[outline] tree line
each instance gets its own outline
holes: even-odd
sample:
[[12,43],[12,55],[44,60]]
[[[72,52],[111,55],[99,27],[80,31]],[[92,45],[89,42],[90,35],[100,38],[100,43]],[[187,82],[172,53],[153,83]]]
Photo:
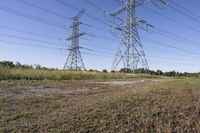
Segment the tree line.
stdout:
[[[39,69],[52,70],[52,68],[42,67],[41,65],[37,64],[32,65],[26,64],[22,64],[19,62],[13,63],[15,62],[9,61],[0,61],[0,66],[3,67],[9,68],[12,69],[16,68],[19,69],[17,68],[22,69]],[[54,70],[56,70],[55,68]]]
[[200,72],[195,73],[183,72],[174,71],[174,70],[172,71],[164,72],[161,70],[146,70],[142,68],[136,69],[137,70],[132,70],[124,68],[122,68],[119,72],[129,73],[144,74],[148,74],[160,76],[164,76],[175,77],[200,77]]
[[[122,73],[128,73],[143,74],[147,74],[161,76],[178,77],[200,77],[200,72],[196,73],[182,72],[174,71],[164,72],[161,70],[146,70],[142,68],[134,70],[129,69],[125,68],[123,68],[118,71],[111,71],[111,73],[117,73],[115,72]],[[4,67],[12,69],[34,69],[51,70],[59,70],[57,69],[50,68],[44,67],[40,66],[42,65],[36,64],[32,65],[22,64],[19,62],[13,63],[15,62],[9,61],[0,61],[0,67]],[[100,72],[107,73],[109,72],[105,69],[101,71],[89,69],[88,71],[91,72]]]

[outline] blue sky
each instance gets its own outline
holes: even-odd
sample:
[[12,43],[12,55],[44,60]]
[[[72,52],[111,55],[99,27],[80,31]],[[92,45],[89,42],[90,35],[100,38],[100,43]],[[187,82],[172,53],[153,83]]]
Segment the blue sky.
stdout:
[[[47,9],[57,14],[56,15],[27,5],[16,0],[0,0],[0,60],[18,61],[24,64],[39,64],[46,67],[50,67],[62,69],[66,59],[68,51],[62,50],[68,48],[71,43],[64,40],[72,34],[70,28],[71,22],[70,17],[76,15],[78,11],[74,10],[67,6],[59,3],[55,0],[24,0],[43,9]],[[170,7],[172,6],[179,9],[179,7],[171,0],[164,9],[159,9],[149,2],[142,6],[137,8],[137,16],[144,19],[149,23],[156,27],[149,32],[139,29],[139,31],[149,65],[150,69],[156,70],[160,69],[164,71],[174,70],[179,71],[196,72],[200,72],[200,64],[199,60],[200,54],[200,39],[199,35],[200,31],[200,15],[196,16],[190,12],[186,12],[184,15]],[[108,22],[103,14],[103,11],[112,11],[119,6],[114,0],[88,0],[94,3],[100,8],[99,10],[93,6],[89,4],[84,0],[63,0],[78,9],[85,8],[87,13],[81,18],[82,22],[90,26],[82,25],[81,30],[90,34],[95,35],[95,39],[88,36],[83,37],[80,41],[80,45],[93,50],[93,52],[83,51],[83,59],[87,69],[97,69],[99,70],[106,69],[110,70],[114,57],[114,55],[117,50],[120,40],[112,35],[108,25],[104,24]],[[174,0],[175,2],[198,15],[200,11],[200,1],[196,0]],[[10,28],[14,28],[20,30],[28,31],[35,34],[29,34],[9,29]],[[148,8],[166,17],[165,18],[148,10],[145,8]],[[171,33],[169,35],[160,31],[156,29],[161,29]],[[99,19],[97,21],[88,16],[92,16]],[[22,12],[28,14],[28,19],[26,14],[16,15]],[[171,48],[168,46],[176,47],[176,49]],[[31,19],[29,15],[33,15]],[[34,16],[40,17],[36,19]],[[39,21],[34,20],[39,18]],[[166,19],[167,17],[172,20]]]

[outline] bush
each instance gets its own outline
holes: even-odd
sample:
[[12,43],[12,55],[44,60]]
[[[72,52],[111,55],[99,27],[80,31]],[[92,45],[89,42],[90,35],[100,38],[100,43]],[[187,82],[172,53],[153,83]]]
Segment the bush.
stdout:
[[104,73],[108,73],[109,72],[105,69],[101,71]]

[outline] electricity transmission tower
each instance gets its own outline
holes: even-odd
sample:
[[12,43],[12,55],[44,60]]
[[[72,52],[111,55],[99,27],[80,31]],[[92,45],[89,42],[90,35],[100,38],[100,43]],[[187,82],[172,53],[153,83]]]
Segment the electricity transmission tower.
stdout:
[[[108,14],[110,17],[111,26],[111,30],[114,35],[118,37],[120,36],[121,40],[119,48],[117,53],[116,53],[114,61],[112,66],[112,70],[116,70],[119,65],[121,68],[122,64],[124,69],[133,71],[138,68],[143,68],[146,70],[150,69],[149,68],[148,64],[142,44],[140,38],[137,27],[140,26],[144,26],[146,31],[148,27],[153,28],[153,26],[149,24],[144,20],[137,17],[136,14],[136,8],[139,6],[143,5],[147,0],[115,0],[117,3],[121,5],[118,9],[113,12]],[[166,2],[163,0],[151,0],[156,6],[160,7],[161,4],[166,5]],[[114,28],[114,33],[113,31]]]
[[69,50],[69,54],[67,58],[66,62],[64,66],[64,70],[76,70],[74,71],[86,70],[84,65],[80,50],[81,49],[83,49],[84,48],[79,46],[79,41],[80,37],[86,34],[87,33],[81,32],[80,33],[80,29],[79,25],[83,23],[79,21],[82,16],[85,12],[85,11],[83,8],[77,15],[72,18],[73,23],[71,27],[69,28],[72,28],[72,35],[68,38],[65,40],[71,41],[71,45],[69,49],[67,50]]

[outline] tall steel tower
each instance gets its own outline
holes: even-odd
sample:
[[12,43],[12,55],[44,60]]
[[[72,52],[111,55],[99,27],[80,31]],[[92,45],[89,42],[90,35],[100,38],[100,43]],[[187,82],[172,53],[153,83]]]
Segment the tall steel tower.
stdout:
[[[134,70],[138,68],[143,68],[147,70],[149,69],[148,63],[145,54],[140,38],[137,27],[141,25],[145,26],[146,28],[151,27],[153,28],[153,26],[149,24],[144,20],[140,19],[136,16],[136,8],[139,6],[144,4],[147,0],[115,0],[121,5],[118,9],[111,13],[109,13],[111,23],[111,28],[116,30],[114,33],[117,37],[117,33],[116,31],[120,31],[120,34],[121,40],[119,48],[115,56],[115,58],[112,66],[112,70],[116,70],[119,66],[124,68],[128,70]],[[152,2],[158,6],[158,4],[165,4],[167,3],[163,0],[152,0]]]
[[66,62],[64,66],[64,70],[74,70],[76,71],[85,70],[85,68],[81,54],[80,49],[84,48],[82,47],[80,47],[79,44],[79,38],[87,33],[81,32],[80,31],[80,27],[79,29],[80,24],[81,24],[83,23],[78,20],[82,17],[81,16],[85,13],[85,11],[83,8],[77,15],[72,18],[73,23],[71,27],[69,28],[72,28],[72,35],[68,38],[65,40],[71,41],[71,45],[69,49],[67,50],[69,50],[69,54],[67,58]]

